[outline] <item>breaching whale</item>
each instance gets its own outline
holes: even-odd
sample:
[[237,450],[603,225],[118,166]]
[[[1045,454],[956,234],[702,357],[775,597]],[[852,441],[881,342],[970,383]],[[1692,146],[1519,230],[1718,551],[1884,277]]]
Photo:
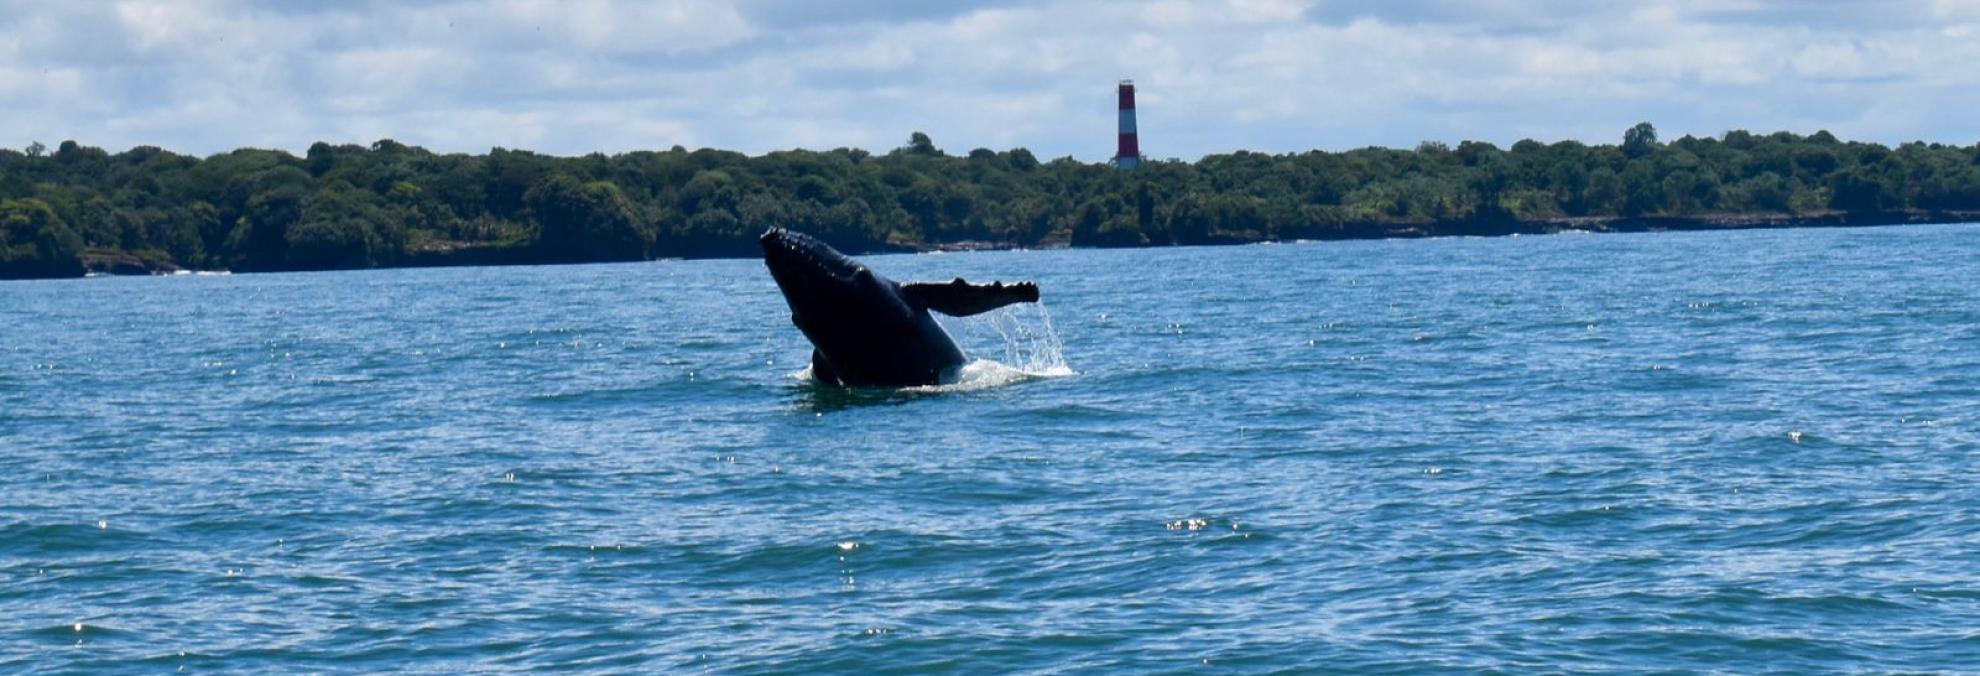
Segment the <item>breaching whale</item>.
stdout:
[[820,383],[862,387],[905,387],[953,383],[966,361],[961,349],[930,315],[930,310],[954,316],[968,316],[1018,302],[1036,302],[1040,295],[1035,283],[973,285],[959,277],[948,283],[895,283],[810,235],[775,227],[760,237],[765,263],[791,308],[791,319],[813,345],[811,376]]

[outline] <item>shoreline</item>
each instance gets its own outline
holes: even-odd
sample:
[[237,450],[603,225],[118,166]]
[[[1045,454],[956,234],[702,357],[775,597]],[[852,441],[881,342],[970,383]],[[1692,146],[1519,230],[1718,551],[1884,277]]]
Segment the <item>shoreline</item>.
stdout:
[[[1565,232],[1630,233],[1799,228],[1870,227],[1980,222],[1980,211],[1901,211],[1867,212],[1826,211],[1796,214],[1776,213],[1709,214],[1693,216],[1569,217],[1527,220],[1396,222],[1362,222],[1296,229],[1279,238],[1230,236],[1214,237],[1198,242],[1075,245],[1062,236],[1031,247],[1010,242],[972,240],[894,245],[853,254],[995,251],[1030,249],[1117,249],[1180,246],[1218,246],[1301,241],[1339,241],[1449,237],[1492,237],[1557,234]],[[553,259],[521,247],[462,247],[416,252],[400,263],[362,268],[344,268],[246,271],[191,269],[117,250],[93,250],[83,255],[83,276],[24,277],[20,279],[65,279],[112,276],[167,276],[192,273],[300,272],[333,270],[577,264],[631,261]],[[753,255],[671,255],[656,259],[713,260],[749,258]]]

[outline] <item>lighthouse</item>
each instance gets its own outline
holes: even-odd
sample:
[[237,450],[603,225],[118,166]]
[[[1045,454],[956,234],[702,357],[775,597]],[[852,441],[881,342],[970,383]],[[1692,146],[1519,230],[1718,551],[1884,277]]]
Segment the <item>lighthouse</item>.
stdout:
[[1141,159],[1136,128],[1134,94],[1134,84],[1132,80],[1120,80],[1118,87],[1119,109],[1119,124],[1117,154],[1112,160],[1116,167],[1126,170],[1137,168]]

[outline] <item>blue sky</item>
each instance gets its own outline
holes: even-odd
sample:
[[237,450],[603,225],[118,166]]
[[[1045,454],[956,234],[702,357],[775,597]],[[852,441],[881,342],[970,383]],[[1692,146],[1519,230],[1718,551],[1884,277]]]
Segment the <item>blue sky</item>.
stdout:
[[352,0],[0,1],[0,146],[73,139],[118,151],[142,143],[200,155],[246,146],[303,149],[316,140],[361,143],[386,137],[443,151],[484,152],[494,145],[568,155],[685,146],[760,152],[789,148],[894,148],[919,129],[950,153],[1027,146],[1040,156],[1103,160],[1113,151],[1113,83],[1126,76],[1138,81],[1143,152],[1186,159],[1239,149],[1279,152],[1478,139],[1506,145],[1522,138],[1613,143],[1635,121],[1653,121],[1666,138],[1734,129],[1830,131],[1850,140],[1980,142],[1980,1],[1542,0],[1143,0],[1076,2],[737,0]]

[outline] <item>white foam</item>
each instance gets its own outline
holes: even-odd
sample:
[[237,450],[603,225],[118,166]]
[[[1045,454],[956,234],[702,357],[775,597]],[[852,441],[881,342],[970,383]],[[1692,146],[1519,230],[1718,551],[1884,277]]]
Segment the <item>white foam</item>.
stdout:
[[1071,376],[1076,374],[1070,368],[1062,364],[1043,370],[1036,371],[1017,368],[997,361],[985,359],[976,359],[961,368],[956,382],[941,385],[908,387],[902,391],[936,393],[977,391],[1040,379]]

